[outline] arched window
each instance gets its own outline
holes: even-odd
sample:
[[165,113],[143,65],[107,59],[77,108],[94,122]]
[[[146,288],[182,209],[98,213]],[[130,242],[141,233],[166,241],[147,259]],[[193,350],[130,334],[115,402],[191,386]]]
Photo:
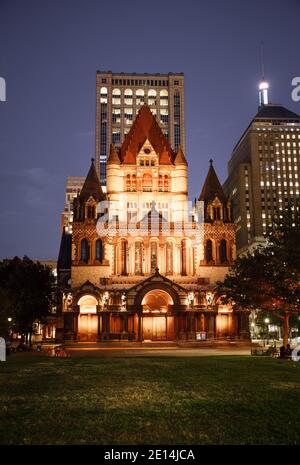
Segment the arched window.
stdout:
[[224,239],[223,238],[220,242],[219,250],[220,254],[220,262],[223,263],[227,262],[227,241]]
[[169,178],[166,174],[164,177],[164,190],[165,192],[169,191]]
[[166,249],[166,274],[171,275],[173,274],[173,246],[172,242],[167,242]]
[[121,275],[127,275],[127,262],[128,248],[128,244],[126,240],[125,239],[121,239],[120,246],[121,271]]
[[131,178],[130,174],[127,174],[126,179],[126,190],[129,191],[131,190]]
[[213,211],[214,220],[220,220],[221,218],[220,211],[220,207],[215,207],[214,206]]
[[87,217],[88,219],[92,219],[95,218],[95,207],[93,206],[88,206],[87,209]]
[[136,191],[136,176],[134,173],[132,176],[131,182],[131,186],[133,191]]
[[125,105],[130,105],[132,104],[133,94],[132,90],[130,89],[125,89],[124,94],[124,101]]
[[89,259],[89,244],[87,240],[88,239],[82,239],[81,242],[81,261],[87,263]]
[[113,89],[112,94],[112,103],[115,104],[120,105],[121,101],[121,93],[120,89]]
[[151,105],[156,104],[156,91],[154,89],[150,89],[148,92],[148,105]]
[[101,87],[100,92],[100,103],[107,103],[107,88],[105,87]]
[[147,173],[146,172],[143,176],[142,183],[143,191],[149,192],[152,191],[152,178],[151,174]]
[[168,91],[166,90],[161,90],[160,93],[160,106],[168,106]]
[[205,259],[207,262],[211,262],[213,260],[212,249],[212,242],[209,238],[206,242],[205,249]]
[[101,239],[97,239],[95,245],[95,256],[96,260],[102,263],[103,259],[103,244]]
[[151,272],[154,273],[156,268],[157,268],[158,264],[157,255],[157,242],[154,241],[152,242],[151,243],[150,251],[151,255],[150,259],[151,261]]
[[145,99],[144,94],[145,94],[144,91],[145,90],[139,89],[136,91],[136,105],[143,105]]
[[159,175],[158,186],[159,191],[163,191],[163,176],[161,175]]
[[187,240],[185,239],[184,238],[181,242],[181,274],[183,275],[187,275]]
[[137,275],[141,275],[143,270],[142,271],[143,253],[142,243],[143,242],[139,241],[135,243],[135,274]]

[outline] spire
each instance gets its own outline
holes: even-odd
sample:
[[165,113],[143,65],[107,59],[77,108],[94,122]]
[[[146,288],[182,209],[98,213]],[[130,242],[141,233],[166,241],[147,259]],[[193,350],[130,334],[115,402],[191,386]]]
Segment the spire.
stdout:
[[120,161],[118,153],[116,148],[114,144],[111,144],[110,149],[110,154],[107,160],[107,164],[120,164]]
[[185,165],[187,166],[188,164],[183,152],[181,146],[179,146],[178,151],[175,158],[174,163],[176,165]]
[[204,202],[215,200],[213,199],[217,196],[221,201],[226,201],[225,195],[213,166],[213,161],[214,160],[210,159],[210,166],[200,195],[198,200],[201,201],[206,201]]
[[261,80],[259,84],[259,108],[269,103],[268,97],[268,93],[269,85],[265,78],[264,56],[264,44],[262,41],[260,45],[261,47],[260,49],[261,53]]
[[91,196],[98,202],[105,199],[105,196],[102,190],[98,176],[96,170],[94,162],[94,158],[92,158],[91,161],[91,165],[83,186],[79,195],[80,200],[86,201]]

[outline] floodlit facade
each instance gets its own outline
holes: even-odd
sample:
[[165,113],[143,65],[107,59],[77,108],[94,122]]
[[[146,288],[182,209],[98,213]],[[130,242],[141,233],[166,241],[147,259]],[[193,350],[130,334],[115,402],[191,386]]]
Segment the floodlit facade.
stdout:
[[119,148],[123,142],[139,110],[144,104],[148,105],[173,149],[177,151],[180,145],[185,153],[184,105],[184,73],[153,74],[121,73],[113,73],[109,71],[97,71],[96,76],[96,148],[95,161],[96,168],[102,186],[106,184],[106,162],[108,158],[111,144]]
[[228,177],[223,187],[226,194],[231,200],[233,208],[233,217],[236,224],[237,253],[243,253],[264,242],[267,230],[271,226],[274,215],[279,215],[289,203],[299,202],[300,193],[300,116],[277,104],[268,104],[267,83],[263,83],[264,87],[260,91],[260,106],[257,113],[233,150],[228,166]]
[[111,144],[106,165],[106,193],[102,190],[94,160],[80,192],[74,200],[73,234],[63,233],[58,263],[58,277],[60,296],[60,304],[57,322],[56,335],[57,341],[105,341],[118,340],[137,341],[186,340],[230,338],[247,339],[249,335],[248,312],[233,312],[230,307],[222,304],[216,292],[216,282],[223,279],[236,256],[235,235],[235,226],[232,219],[231,204],[226,197],[219,182],[211,161],[206,179],[197,203],[190,206],[188,199],[188,164],[181,146],[174,151],[148,105],[142,105],[133,124],[120,147]]

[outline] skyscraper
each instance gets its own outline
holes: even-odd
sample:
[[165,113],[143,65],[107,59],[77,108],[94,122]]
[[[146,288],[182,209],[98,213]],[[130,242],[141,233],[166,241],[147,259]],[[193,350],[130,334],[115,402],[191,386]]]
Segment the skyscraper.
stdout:
[[185,153],[184,103],[184,73],[153,74],[121,73],[113,73],[109,71],[97,71],[96,76],[96,169],[102,185],[106,185],[106,161],[109,155],[109,150],[112,142],[118,149],[123,142],[139,110],[143,104],[147,104],[150,108],[173,150],[177,151],[180,144]]
[[264,242],[265,235],[274,215],[278,215],[290,203],[300,198],[299,176],[300,170],[300,116],[285,108],[281,105],[268,103],[268,84],[264,79],[259,86],[259,106],[258,111],[235,146],[228,164],[228,177],[223,187],[232,202],[234,219],[237,225],[236,235],[237,247],[237,252],[242,253],[248,249]]

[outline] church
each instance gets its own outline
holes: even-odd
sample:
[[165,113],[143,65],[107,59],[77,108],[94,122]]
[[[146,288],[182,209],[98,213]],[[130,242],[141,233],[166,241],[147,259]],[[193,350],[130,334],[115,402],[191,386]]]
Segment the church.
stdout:
[[112,143],[106,165],[106,192],[102,189],[93,159],[81,191],[74,200],[72,234],[63,231],[58,262],[58,276],[59,298],[56,337],[57,341],[96,341],[100,342],[117,341],[198,341],[228,339],[249,339],[249,324],[248,311],[233,311],[229,305],[223,305],[216,289],[217,281],[222,280],[236,257],[235,230],[231,206],[222,189],[211,160],[204,185],[197,201],[188,202],[188,163],[180,146],[176,153],[171,147],[150,109],[147,105],[143,104],[122,145],[117,149]]

